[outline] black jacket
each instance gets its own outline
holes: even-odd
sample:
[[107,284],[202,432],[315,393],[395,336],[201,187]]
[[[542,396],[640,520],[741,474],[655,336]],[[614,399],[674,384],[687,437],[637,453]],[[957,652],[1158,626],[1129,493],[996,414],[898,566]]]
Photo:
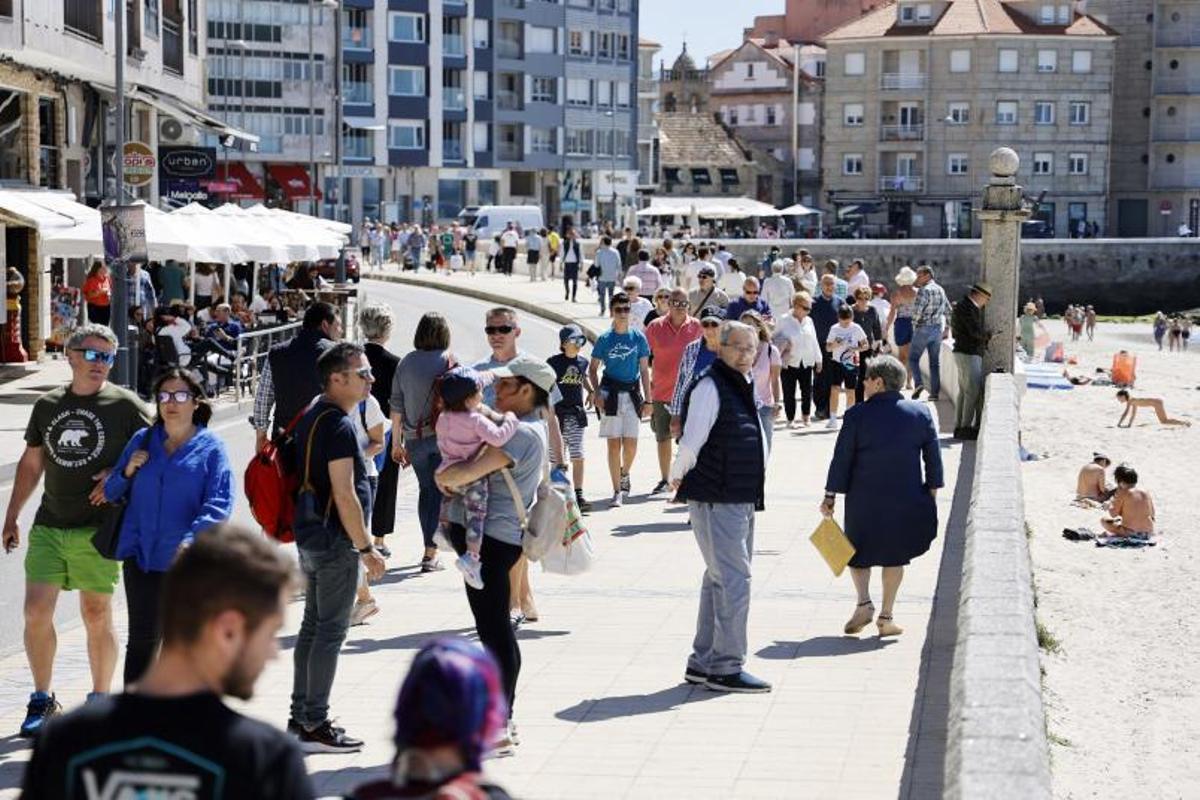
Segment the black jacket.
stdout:
[[390,416],[390,399],[394,377],[400,358],[379,344],[369,342],[363,345],[373,373],[374,381],[371,392],[379,404],[385,416]]
[[273,347],[268,356],[270,363],[275,393],[274,428],[276,432],[283,430],[307,405],[314,397],[321,393],[320,378],[316,362],[320,355],[333,345],[332,341],[323,337],[320,332],[302,328],[292,340]]
[[954,342],[953,352],[983,356],[987,346],[989,335],[984,326],[983,310],[977,306],[968,295],[960,300],[953,309],[951,329]]

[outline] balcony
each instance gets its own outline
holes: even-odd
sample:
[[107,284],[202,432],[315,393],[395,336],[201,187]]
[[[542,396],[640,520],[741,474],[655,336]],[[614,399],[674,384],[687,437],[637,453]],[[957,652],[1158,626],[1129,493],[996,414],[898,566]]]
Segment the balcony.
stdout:
[[495,53],[498,58],[518,60],[522,58],[522,46],[520,41],[509,39],[498,38],[495,43]]
[[1187,69],[1187,65],[1183,65],[1181,69],[1177,70],[1178,74],[1163,74],[1158,76],[1155,81],[1155,92],[1161,94],[1200,94],[1200,71]]
[[911,124],[909,125],[882,125],[880,131],[880,141],[922,141],[924,138],[924,124]]
[[348,135],[343,137],[343,157],[349,159],[363,159],[370,160],[374,158],[374,138],[370,136],[362,136]]
[[443,35],[443,54],[447,56],[458,57],[465,57],[466,53],[466,40],[463,34],[447,33]]
[[374,101],[374,91],[372,83],[367,82],[345,81],[343,85],[344,102],[350,104],[372,104]]
[[890,72],[882,74],[880,86],[882,90],[916,90],[925,89],[927,74],[921,73]]
[[164,71],[165,70],[182,76],[184,61],[183,42],[180,23],[165,16],[162,21],[162,58]]
[[496,108],[503,110],[523,110],[523,103],[520,93],[516,91],[506,90],[497,90],[495,94]]
[[880,177],[879,184],[879,190],[882,192],[910,192],[914,193],[923,191],[923,178],[918,176],[898,175],[886,175]]
[[460,162],[464,161],[463,148],[463,144],[461,140],[443,140],[442,144],[443,160],[449,162]]
[[369,50],[373,49],[373,43],[372,32],[369,27],[347,27],[342,32],[342,45],[344,49],[351,50]]
[[453,111],[462,111],[466,110],[466,95],[465,90],[461,87],[456,87],[442,86],[443,98],[443,109]]
[[523,154],[521,145],[514,142],[501,142],[497,148],[497,156],[500,160],[509,161],[519,161],[523,160]]
[[1158,30],[1155,37],[1155,45],[1159,47],[1183,47],[1200,46],[1200,25],[1174,24]]

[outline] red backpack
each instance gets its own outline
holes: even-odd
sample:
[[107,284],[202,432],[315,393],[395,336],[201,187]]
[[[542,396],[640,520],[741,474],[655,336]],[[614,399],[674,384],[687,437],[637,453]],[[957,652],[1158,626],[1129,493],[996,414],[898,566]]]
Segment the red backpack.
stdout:
[[244,473],[244,490],[254,518],[268,536],[282,543],[294,542],[293,526],[296,496],[299,485],[299,477],[290,461],[282,451],[284,444],[290,440],[293,430],[308,410],[307,406],[293,419],[282,433],[268,442],[263,451],[253,456]]

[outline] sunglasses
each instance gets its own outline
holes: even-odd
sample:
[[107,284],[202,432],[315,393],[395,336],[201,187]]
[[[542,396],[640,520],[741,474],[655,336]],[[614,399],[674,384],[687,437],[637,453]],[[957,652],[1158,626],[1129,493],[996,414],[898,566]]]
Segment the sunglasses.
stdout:
[[702,327],[709,328],[716,328],[720,326],[720,322],[713,320],[709,319],[701,322]]
[[184,404],[194,399],[195,395],[188,390],[177,390],[175,391],[160,391],[157,395],[157,400],[159,404]]
[[615,314],[619,314],[630,313],[631,307],[629,306],[613,306],[611,311]]
[[687,301],[679,300],[674,301],[669,302],[670,307],[677,308],[687,308],[689,304]]
[[75,348],[74,352],[80,353],[85,361],[89,363],[101,363],[110,367],[115,363],[116,353],[87,348]]
[[371,367],[365,367],[344,371],[347,373],[352,373],[364,380],[370,380],[374,378]]
[[484,329],[486,334],[490,336],[499,334],[504,335],[511,334],[515,329],[515,327],[511,325],[498,325],[496,326],[486,326]]
[[761,293],[756,290],[744,290],[743,292],[744,296],[757,296]]

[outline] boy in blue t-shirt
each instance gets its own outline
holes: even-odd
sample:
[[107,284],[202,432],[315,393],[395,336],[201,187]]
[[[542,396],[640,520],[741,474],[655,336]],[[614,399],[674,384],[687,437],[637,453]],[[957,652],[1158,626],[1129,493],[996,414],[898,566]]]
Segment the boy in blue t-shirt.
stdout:
[[549,358],[546,362],[555,370],[557,385],[563,398],[554,408],[572,464],[572,476],[577,502],[582,512],[590,512],[590,504],[584,498],[582,489],[584,470],[584,430],[587,425],[587,405],[592,403],[595,388],[588,373],[588,361],[579,353],[587,341],[580,327],[572,324],[560,329],[560,353]]

